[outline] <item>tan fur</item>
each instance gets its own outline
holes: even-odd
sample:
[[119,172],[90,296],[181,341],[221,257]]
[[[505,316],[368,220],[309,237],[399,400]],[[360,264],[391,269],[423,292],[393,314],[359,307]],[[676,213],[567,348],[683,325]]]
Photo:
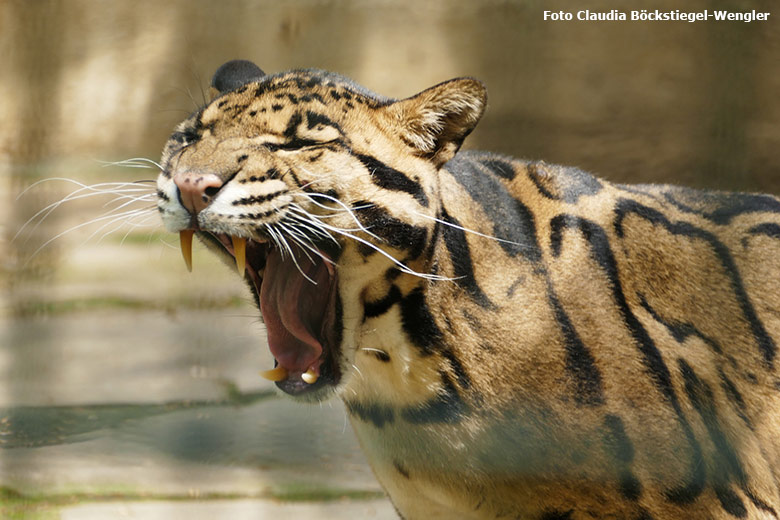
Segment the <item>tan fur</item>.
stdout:
[[[276,202],[297,200],[315,215],[325,211],[296,195],[303,184],[335,192],[346,207],[363,200],[385,209],[389,216],[427,234],[426,253],[409,259],[407,250],[361,231],[355,233],[417,273],[437,275],[435,280],[397,271],[391,259],[376,252],[367,255],[355,240],[339,237],[341,252],[337,263],[344,332],[339,361],[344,376],[334,391],[347,405],[355,431],[374,471],[404,519],[583,518],[776,518],[780,512],[780,394],[776,358],[766,350],[780,340],[780,239],[755,227],[780,224],[777,198],[735,200],[732,195],[678,190],[667,186],[622,187],[564,167],[468,153],[450,161],[485,109],[485,89],[473,79],[454,80],[398,102],[377,98],[338,78],[301,87],[315,73],[303,71],[264,80],[279,87],[256,96],[257,82],[215,98],[199,116],[199,138],[183,148],[172,139],[164,154],[159,189],[173,199],[172,174],[195,170],[231,177],[223,193],[266,195],[280,187],[290,190]],[[309,109],[325,116],[342,130],[350,149],[322,146],[292,151],[268,151],[263,145],[284,143],[292,116]],[[426,323],[403,325],[403,313],[418,290],[439,334],[426,351],[414,342]],[[425,196],[380,186],[359,155],[371,156],[419,185]],[[257,223],[215,213],[202,215],[204,230],[258,239]],[[295,131],[296,138],[328,142],[338,134],[334,126],[308,125],[305,117]],[[499,212],[507,206],[527,209],[533,237],[515,228],[496,233],[514,217]],[[187,218],[173,200],[159,205],[170,230],[185,229]],[[379,315],[366,317],[365,308],[385,298],[394,289],[402,298]],[[283,173],[276,181],[239,184],[274,167]],[[468,231],[445,238],[455,227],[435,223],[447,215]],[[717,210],[756,204],[760,205],[717,220]],[[342,227],[354,227],[355,217],[344,211],[332,220]],[[575,343],[584,349],[574,361],[567,354]],[[307,95],[320,96],[305,104],[289,102]],[[237,175],[235,157],[248,155]],[[267,218],[270,223],[281,218],[282,211]],[[460,248],[456,255],[449,248],[455,240]],[[332,90],[352,98],[330,96]],[[179,131],[194,126],[191,118]]]

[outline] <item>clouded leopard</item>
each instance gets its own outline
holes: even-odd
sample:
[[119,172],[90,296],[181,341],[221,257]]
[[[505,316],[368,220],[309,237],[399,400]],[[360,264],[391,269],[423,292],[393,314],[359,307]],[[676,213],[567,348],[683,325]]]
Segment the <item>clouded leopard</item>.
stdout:
[[249,61],[223,64],[212,80],[212,100],[180,124],[165,145],[158,183],[158,206],[167,230],[180,233],[188,264],[193,233],[211,249],[238,267],[254,293],[277,366],[265,373],[284,392],[302,401],[318,401],[335,394],[343,401],[367,459],[403,519],[578,519],[779,518],[780,510],[780,379],[777,352],[780,335],[780,199],[767,195],[708,192],[670,186],[612,184],[577,169],[480,152],[457,152],[486,109],[486,90],[477,79],[454,79],[400,101],[377,95],[336,74],[310,69],[267,75]]

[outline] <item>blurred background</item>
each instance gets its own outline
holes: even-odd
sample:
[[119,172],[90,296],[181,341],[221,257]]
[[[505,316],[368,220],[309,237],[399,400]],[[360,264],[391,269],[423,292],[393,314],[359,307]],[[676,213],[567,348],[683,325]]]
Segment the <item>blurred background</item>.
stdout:
[[161,230],[148,183],[158,172],[130,159],[156,159],[173,126],[202,103],[212,72],[227,59],[251,59],[267,72],[310,66],[339,72],[384,95],[403,98],[453,76],[475,76],[490,90],[488,112],[465,146],[577,166],[614,181],[676,183],[697,187],[780,193],[780,9],[770,0],[635,1],[629,9],[758,11],[771,13],[766,22],[543,22],[543,10],[629,10],[624,1],[458,0],[237,0],[215,1],[0,0],[0,468],[0,518],[37,518],[285,518],[314,512],[321,518],[394,518],[391,508],[363,460],[339,402],[303,407],[279,398],[256,374],[271,363],[255,308],[234,272],[196,248],[193,275],[186,272],[174,237]]

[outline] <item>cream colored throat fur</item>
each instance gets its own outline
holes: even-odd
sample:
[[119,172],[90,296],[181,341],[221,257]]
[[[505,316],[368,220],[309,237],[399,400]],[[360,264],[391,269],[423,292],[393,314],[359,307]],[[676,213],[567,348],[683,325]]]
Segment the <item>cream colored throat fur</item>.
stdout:
[[776,349],[780,336],[780,200],[770,195],[711,192],[661,185],[615,185],[577,169],[458,149],[482,115],[487,100],[483,84],[467,77],[446,82],[401,101],[381,97],[336,74],[308,69],[267,76],[251,62],[226,63],[214,76],[212,101],[179,125],[165,146],[158,183],[158,207],[167,229],[180,234],[184,260],[191,269],[193,235],[237,269],[253,291],[267,327],[276,367],[257,367],[283,391],[301,401],[319,401],[334,394],[342,399],[365,454],[400,515],[406,519],[577,519],[780,518],[780,379]]

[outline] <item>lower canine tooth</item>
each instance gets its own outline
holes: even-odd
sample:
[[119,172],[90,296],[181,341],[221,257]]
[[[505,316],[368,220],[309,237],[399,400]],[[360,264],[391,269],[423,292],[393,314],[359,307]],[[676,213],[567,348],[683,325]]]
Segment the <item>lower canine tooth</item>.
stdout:
[[244,275],[246,262],[246,239],[238,237],[232,236],[231,237],[238,273],[242,276]]
[[260,376],[271,381],[277,382],[286,379],[288,374],[287,369],[280,365],[273,369],[261,372]]
[[183,257],[187,268],[189,272],[192,272],[192,240],[194,232],[193,230],[181,230],[180,233],[180,244]]
[[318,377],[318,375],[311,369],[309,369],[309,370],[301,375],[302,380],[308,384],[313,384],[317,381]]

